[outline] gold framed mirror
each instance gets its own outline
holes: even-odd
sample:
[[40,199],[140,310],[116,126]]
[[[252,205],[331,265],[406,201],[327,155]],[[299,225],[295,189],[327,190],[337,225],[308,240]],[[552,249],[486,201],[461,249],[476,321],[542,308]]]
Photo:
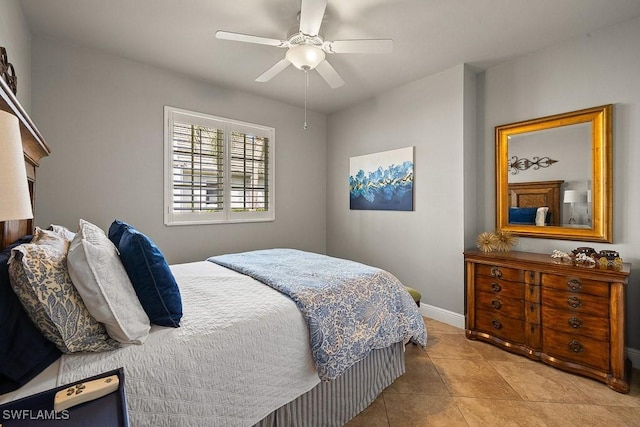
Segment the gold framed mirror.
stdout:
[[495,127],[496,155],[496,227],[520,236],[612,243],[612,104],[601,106],[499,126]]

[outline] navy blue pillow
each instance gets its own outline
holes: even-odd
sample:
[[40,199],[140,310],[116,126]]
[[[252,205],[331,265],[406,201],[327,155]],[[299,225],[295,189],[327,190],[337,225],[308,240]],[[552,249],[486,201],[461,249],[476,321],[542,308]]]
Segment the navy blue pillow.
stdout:
[[108,231],[108,238],[113,242],[116,247],[118,247],[119,243],[124,232],[127,228],[131,228],[132,226],[122,221],[116,219],[111,225]]
[[182,303],[179,288],[171,271],[163,255],[157,246],[146,236],[127,223],[115,220],[109,229],[109,238],[116,246],[120,254],[120,258],[131,281],[142,306],[152,323],[162,326],[179,327],[179,323],[182,316]]
[[10,285],[7,262],[12,248],[31,241],[32,236],[27,236],[10,245],[0,253],[0,391],[0,395],[17,389],[29,381],[60,357],[61,353],[52,342],[46,339],[29,318]]
[[511,207],[509,210],[509,223],[516,224],[535,224],[535,220],[537,211],[537,207],[527,208],[523,208]]

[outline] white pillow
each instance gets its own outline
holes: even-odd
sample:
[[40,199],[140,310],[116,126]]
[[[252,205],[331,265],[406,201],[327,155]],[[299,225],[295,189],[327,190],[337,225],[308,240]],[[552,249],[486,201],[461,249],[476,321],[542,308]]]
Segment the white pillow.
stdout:
[[114,245],[100,228],[88,222],[80,219],[79,230],[70,245],[68,255],[68,268],[71,279],[88,309],[95,319],[104,324],[109,335],[118,342],[127,343],[142,344],[148,335],[150,328],[150,321],[139,301]]

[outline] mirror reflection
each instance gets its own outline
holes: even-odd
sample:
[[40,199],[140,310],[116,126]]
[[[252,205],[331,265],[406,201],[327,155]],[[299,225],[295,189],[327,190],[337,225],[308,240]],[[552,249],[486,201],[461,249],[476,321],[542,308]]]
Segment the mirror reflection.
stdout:
[[[592,163],[591,152],[591,123],[582,123],[573,125],[508,136],[508,180],[510,192],[510,202],[509,223],[584,228],[592,228],[591,167]],[[559,184],[558,191],[550,195],[543,191],[538,191],[528,195],[528,201],[523,198],[522,190],[540,183],[547,183],[548,189]],[[538,213],[538,207],[549,208],[543,212]],[[535,217],[543,214],[544,225],[540,219]],[[513,192],[519,192],[516,198]]]

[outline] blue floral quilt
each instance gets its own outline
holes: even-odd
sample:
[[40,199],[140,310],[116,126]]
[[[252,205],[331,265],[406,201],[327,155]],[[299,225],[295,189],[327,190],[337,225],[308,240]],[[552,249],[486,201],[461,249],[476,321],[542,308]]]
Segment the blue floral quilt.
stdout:
[[210,257],[210,261],[254,278],[289,296],[297,305],[309,325],[312,353],[320,379],[329,380],[336,378],[352,365],[366,357],[372,350],[382,348],[407,338],[424,347],[427,337],[424,321],[415,303],[397,278],[387,271],[351,261],[292,249],[269,249]]

